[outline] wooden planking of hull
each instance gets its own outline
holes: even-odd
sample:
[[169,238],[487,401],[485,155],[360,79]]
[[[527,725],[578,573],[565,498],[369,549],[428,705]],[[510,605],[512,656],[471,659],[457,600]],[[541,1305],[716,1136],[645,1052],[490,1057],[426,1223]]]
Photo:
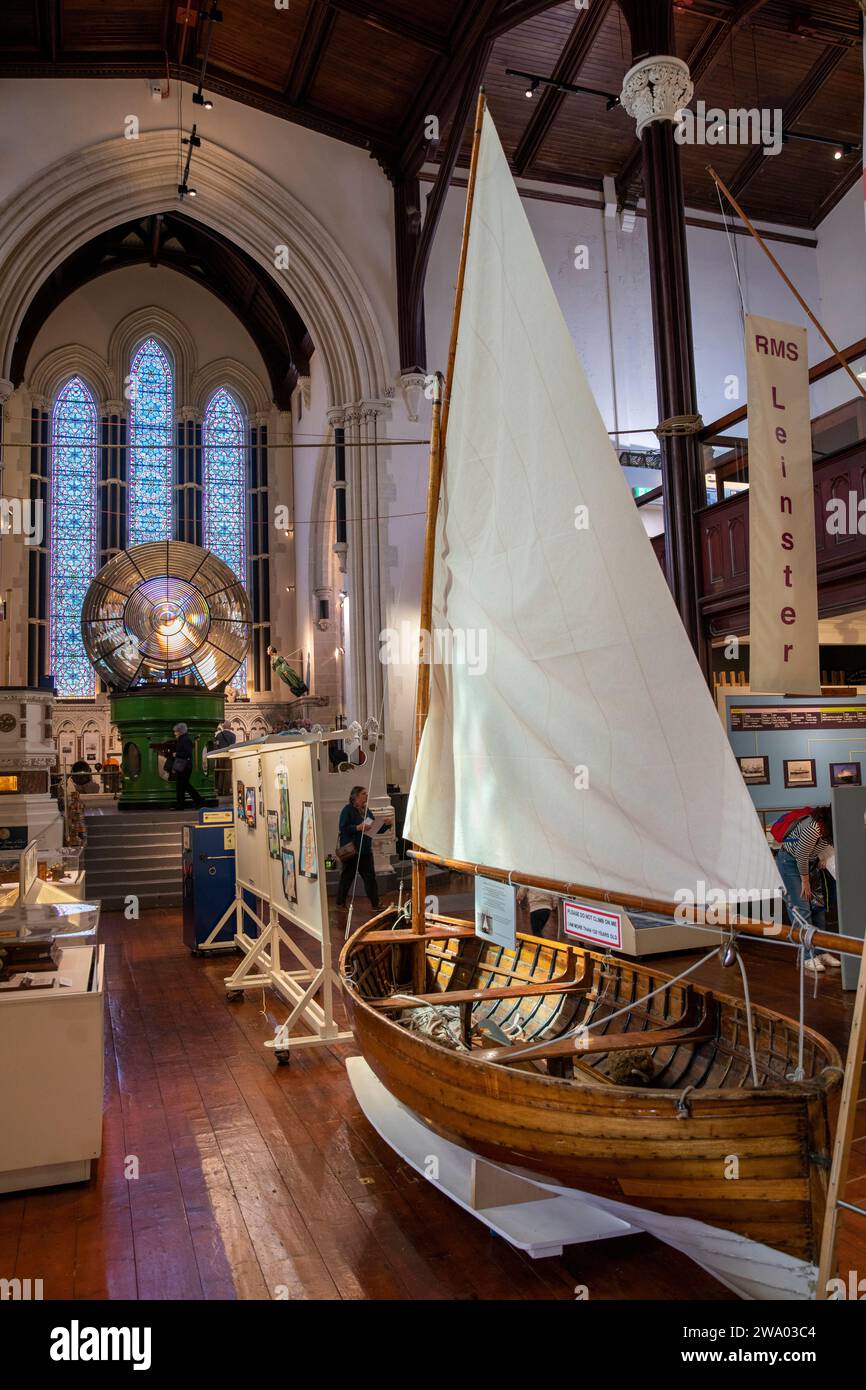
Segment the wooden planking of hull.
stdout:
[[[518,936],[518,949],[511,952],[462,933],[446,939],[432,921],[435,935],[422,946],[404,939],[391,946],[385,932],[362,927],[346,944],[340,962],[346,1005],[359,1050],[386,1089],[438,1133],[494,1161],[525,1169],[572,1188],[675,1217],[690,1217],[814,1263],[821,1236],[831,1142],[827,1120],[827,1096],[840,1082],[840,1057],[833,1046],[811,1030],[805,1030],[804,1080],[796,1083],[785,1078],[797,1065],[798,1030],[795,1022],[761,1007],[752,1006],[758,1086],[753,1085],[743,1002],[685,982],[666,988],[646,1005],[640,1001],[665,981],[650,968],[566,944]],[[455,994],[455,1012],[463,1016],[463,1051],[411,1030],[404,1021],[414,1013],[394,993],[405,990],[412,978],[412,953],[426,949],[427,991],[444,1004]],[[562,1037],[579,1024],[592,1022],[593,1052],[583,1053]],[[626,1059],[626,1077],[646,1084],[620,1084]],[[644,1069],[642,1076],[628,1075],[628,1064]],[[627,1006],[608,1028],[607,1017]]]

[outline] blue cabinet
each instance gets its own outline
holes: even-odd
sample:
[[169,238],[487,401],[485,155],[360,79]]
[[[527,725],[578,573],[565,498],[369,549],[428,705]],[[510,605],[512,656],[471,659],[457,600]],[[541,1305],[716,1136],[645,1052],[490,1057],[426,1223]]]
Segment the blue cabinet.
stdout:
[[220,920],[235,901],[235,865],[234,830],[231,824],[199,824],[184,826],[183,837],[183,941],[192,951],[225,949],[233,947],[235,932],[235,912],[231,912],[217,934],[209,940]]

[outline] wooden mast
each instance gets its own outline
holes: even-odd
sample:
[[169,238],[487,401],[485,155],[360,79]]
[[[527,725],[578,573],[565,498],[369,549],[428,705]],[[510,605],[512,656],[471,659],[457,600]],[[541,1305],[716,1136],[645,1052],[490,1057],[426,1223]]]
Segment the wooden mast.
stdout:
[[[419,663],[416,697],[415,734],[415,755],[416,761],[429,708],[433,577],[436,529],[442,477],[445,444],[467,261],[469,236],[477,173],[478,158],[486,95],[482,86],[477,100],[465,211],[444,390],[441,375],[437,375],[434,392],[430,447],[424,554],[420,606]],[[425,929],[426,867],[423,861],[415,859],[412,866],[412,928],[422,942]],[[413,968],[413,984],[416,992],[423,992],[425,984],[426,959],[423,947],[416,951]],[[459,138],[459,132],[455,131],[452,138]]]

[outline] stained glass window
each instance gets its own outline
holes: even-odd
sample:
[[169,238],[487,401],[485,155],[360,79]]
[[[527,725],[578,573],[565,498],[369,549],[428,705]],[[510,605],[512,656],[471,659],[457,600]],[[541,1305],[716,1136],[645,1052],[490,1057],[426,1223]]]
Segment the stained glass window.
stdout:
[[96,571],[97,407],[88,386],[77,376],[65,384],[56,397],[52,418],[52,442],[50,552],[50,662],[59,696],[90,697],[95,694],[95,675],[85,654],[80,629],[81,608],[87,588]]
[[[245,426],[244,415],[232,395],[223,386],[212,396],[206,408],[203,424],[203,544],[228,565],[245,586],[247,582],[247,545],[246,540],[247,482]],[[246,663],[244,663],[231,684],[239,690],[246,691]]]
[[132,359],[129,382],[129,545],[172,538],[173,431],[173,372],[166,353],[154,338],[149,338],[139,346]]

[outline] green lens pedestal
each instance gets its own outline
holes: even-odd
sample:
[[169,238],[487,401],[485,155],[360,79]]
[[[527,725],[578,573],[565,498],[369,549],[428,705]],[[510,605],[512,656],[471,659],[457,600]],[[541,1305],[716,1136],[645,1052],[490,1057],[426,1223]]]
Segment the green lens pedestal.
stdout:
[[174,724],[185,723],[194,745],[194,754],[191,784],[205,801],[213,805],[217,804],[212,770],[202,771],[202,755],[224,716],[224,695],[193,687],[153,685],[110,694],[112,721],[118,727],[122,748],[122,791],[118,805],[120,811],[173,806],[176,800],[176,782],[159,775],[163,756],[152,745],[172,741]]

